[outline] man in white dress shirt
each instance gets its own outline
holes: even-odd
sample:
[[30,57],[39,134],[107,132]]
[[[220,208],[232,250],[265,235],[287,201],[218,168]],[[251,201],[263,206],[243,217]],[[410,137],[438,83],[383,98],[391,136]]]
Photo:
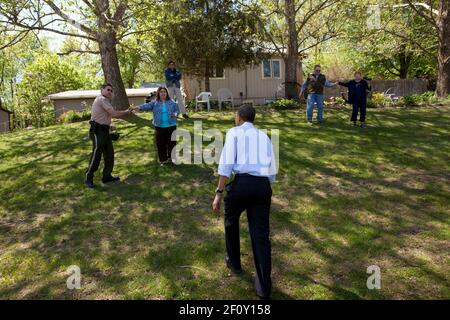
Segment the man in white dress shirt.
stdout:
[[[219,180],[212,206],[214,211],[219,212],[222,195],[224,188],[228,191],[224,199],[225,219],[225,233],[227,254],[226,259],[226,265],[234,273],[238,274],[242,272],[240,254],[239,219],[242,212],[246,210],[247,214],[255,267],[256,269],[255,284],[257,295],[262,299],[270,299],[271,289],[271,249],[269,219],[272,191],[270,182],[275,182],[276,168],[272,142],[264,132],[255,128],[253,124],[256,112],[252,106],[244,105],[239,108],[235,118],[236,126],[227,132],[225,143],[222,151],[218,170]],[[234,180],[225,186],[227,179],[234,173]]]

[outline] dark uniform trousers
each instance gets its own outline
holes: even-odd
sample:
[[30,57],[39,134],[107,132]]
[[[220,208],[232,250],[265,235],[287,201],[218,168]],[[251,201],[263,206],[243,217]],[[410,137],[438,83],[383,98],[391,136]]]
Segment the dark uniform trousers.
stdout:
[[357,121],[358,111],[360,114],[360,122],[365,122],[366,114],[366,101],[356,101],[352,103],[353,108],[352,111],[351,120],[352,122],[356,122]]
[[163,162],[172,158],[171,153],[173,149],[176,145],[176,141],[171,141],[172,133],[176,130],[176,126],[173,126],[164,128],[160,127],[155,127],[155,137],[158,153],[159,162]]
[[109,131],[110,126],[106,125],[101,125],[92,121],[91,122],[91,127],[89,133],[91,139],[93,143],[93,149],[92,153],[90,157],[89,166],[86,172],[86,180],[92,180],[95,172],[97,171],[101,160],[103,154],[104,160],[103,178],[107,178],[110,177],[113,170],[114,164],[114,152],[112,140]]
[[237,268],[241,268],[240,252],[239,220],[241,213],[246,209],[253,252],[254,262],[256,270],[255,285],[258,296],[263,297],[269,297],[271,292],[271,243],[269,237],[270,232],[269,223],[269,215],[271,203],[272,190],[269,181],[267,177],[259,177],[247,175],[236,175],[235,179],[226,186],[227,193],[224,199],[225,219],[225,230],[226,246],[228,257],[233,267]]

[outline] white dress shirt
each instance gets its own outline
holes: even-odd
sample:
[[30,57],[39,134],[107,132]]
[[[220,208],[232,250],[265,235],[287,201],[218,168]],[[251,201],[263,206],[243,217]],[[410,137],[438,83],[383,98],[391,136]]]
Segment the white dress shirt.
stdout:
[[237,174],[249,174],[253,176],[268,177],[270,182],[274,182],[277,172],[273,147],[272,143],[266,133],[254,127],[252,123],[248,122],[244,122],[243,124],[228,130],[224,146],[221,155],[218,170],[218,174],[229,178],[232,173]]

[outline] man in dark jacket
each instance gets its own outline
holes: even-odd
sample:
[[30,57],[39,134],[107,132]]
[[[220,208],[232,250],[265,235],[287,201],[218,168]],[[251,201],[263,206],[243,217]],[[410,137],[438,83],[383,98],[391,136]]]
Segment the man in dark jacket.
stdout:
[[331,87],[337,84],[326,79],[326,76],[321,73],[321,65],[315,65],[314,72],[310,74],[303,84],[301,88],[300,97],[305,97],[307,102],[306,116],[308,124],[312,124],[313,119],[313,110],[314,104],[317,104],[318,113],[317,114],[317,122],[320,123],[323,121],[324,93],[324,87]]
[[355,72],[355,79],[347,82],[338,82],[339,85],[343,86],[348,88],[348,100],[347,102],[353,105],[353,109],[352,113],[351,120],[354,126],[356,126],[358,111],[360,114],[360,124],[361,128],[365,127],[366,108],[367,102],[367,91],[372,89],[366,80],[362,79],[362,76],[360,72]]

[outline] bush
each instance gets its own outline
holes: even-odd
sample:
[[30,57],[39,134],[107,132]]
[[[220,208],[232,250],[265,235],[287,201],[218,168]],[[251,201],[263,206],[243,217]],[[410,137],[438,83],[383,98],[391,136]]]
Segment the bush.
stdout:
[[296,109],[300,107],[300,103],[298,101],[287,99],[278,99],[280,100],[276,100],[270,103],[269,106],[277,110],[281,110]]
[[423,104],[432,104],[438,102],[439,100],[435,93],[431,91],[430,91],[420,94],[416,94],[408,96],[403,97],[404,102],[404,106],[419,106]]
[[64,113],[59,118],[60,123],[71,123],[89,120],[91,117],[91,111],[87,109],[86,110],[80,111],[76,111],[72,110]]
[[372,108],[379,108],[386,107],[389,103],[382,92],[373,92],[369,100],[368,99],[367,107]]

